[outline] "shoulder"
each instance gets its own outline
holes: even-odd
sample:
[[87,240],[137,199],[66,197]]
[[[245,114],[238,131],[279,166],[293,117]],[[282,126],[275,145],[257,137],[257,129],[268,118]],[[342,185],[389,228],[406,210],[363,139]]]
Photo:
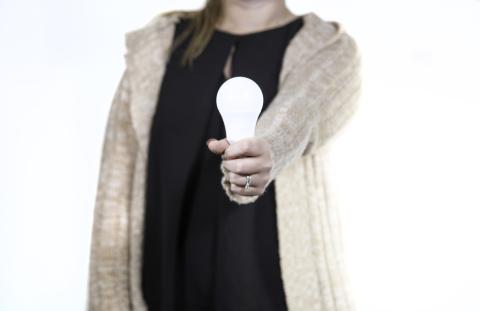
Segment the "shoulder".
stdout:
[[360,48],[356,40],[352,35],[345,31],[343,31],[338,37],[327,45],[323,46],[313,55],[311,61],[318,64],[322,64],[325,66],[342,68],[343,67],[351,67],[360,63],[362,57]]
[[124,33],[125,44],[128,52],[134,51],[143,45],[154,36],[158,35],[165,31],[167,31],[173,27],[181,18],[187,17],[196,12],[194,11],[170,11],[166,12],[161,12],[154,15],[144,24],[142,26],[129,30]]
[[313,13],[305,14],[305,41],[309,41],[310,48],[316,52],[312,54],[315,58],[321,58],[330,57],[331,59],[346,58],[354,59],[360,56],[360,49],[357,41],[346,27],[344,23],[337,20],[327,20]]
[[287,51],[285,58],[285,65],[287,73],[291,69],[294,74],[289,75],[295,79],[299,77],[311,76],[311,82],[320,81],[320,75],[327,79],[332,79],[346,69],[351,68],[355,69],[359,63],[361,55],[357,42],[341,22],[332,20],[326,20],[313,13],[309,13],[304,16],[304,24],[302,28],[293,39]]

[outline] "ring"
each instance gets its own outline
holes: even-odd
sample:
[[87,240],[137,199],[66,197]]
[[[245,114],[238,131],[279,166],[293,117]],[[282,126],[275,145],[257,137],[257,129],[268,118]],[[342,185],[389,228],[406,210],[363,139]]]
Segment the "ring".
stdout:
[[252,176],[248,175],[246,177],[246,183],[244,189],[244,190],[248,190],[250,186],[251,181],[251,177]]

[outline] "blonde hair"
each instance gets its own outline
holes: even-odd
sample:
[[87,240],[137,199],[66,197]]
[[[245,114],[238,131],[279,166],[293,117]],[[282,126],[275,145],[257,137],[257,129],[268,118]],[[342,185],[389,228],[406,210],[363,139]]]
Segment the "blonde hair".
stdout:
[[187,18],[190,22],[188,26],[175,40],[170,47],[169,52],[170,53],[188,37],[192,34],[192,37],[183,55],[182,54],[181,65],[183,66],[187,65],[191,66],[194,59],[202,53],[214,32],[217,23],[222,13],[222,0],[207,0],[205,6],[201,9],[197,11],[173,11],[165,13],[165,15],[176,15]]

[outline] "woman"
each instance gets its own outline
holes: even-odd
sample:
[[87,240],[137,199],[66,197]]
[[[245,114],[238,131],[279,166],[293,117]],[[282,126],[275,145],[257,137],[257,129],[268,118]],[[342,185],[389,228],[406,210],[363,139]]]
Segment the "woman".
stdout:
[[[93,225],[89,282],[89,310],[348,310],[352,308],[343,271],[339,233],[334,207],[329,203],[323,178],[322,159],[326,146],[354,112],[360,89],[360,54],[354,40],[338,22],[327,22],[313,13],[297,16],[291,13],[282,0],[209,0],[201,11],[160,14],[143,27],[126,34],[126,66],[113,99],[105,136]],[[264,94],[264,104],[254,136],[229,145],[225,138],[225,130],[215,105],[215,94],[222,82],[233,76],[248,76],[259,84]]]

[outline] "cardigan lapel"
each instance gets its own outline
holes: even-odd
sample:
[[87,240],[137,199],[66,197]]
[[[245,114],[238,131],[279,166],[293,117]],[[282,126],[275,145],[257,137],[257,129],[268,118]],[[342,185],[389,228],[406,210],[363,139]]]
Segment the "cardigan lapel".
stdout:
[[175,26],[178,16],[166,16],[160,15],[155,18],[143,28],[129,32],[125,34],[126,39],[127,51],[125,55],[127,70],[129,74],[131,90],[130,105],[132,124],[137,137],[139,152],[146,161],[147,157],[152,118],[154,114],[162,80],[168,59],[168,50],[174,35]]
[[[125,56],[131,89],[130,107],[133,127],[136,133],[139,151],[146,160],[148,152],[150,129],[158,98],[158,94],[168,59],[167,51],[173,39],[175,28],[175,22],[178,21],[179,15],[172,15],[168,16],[160,14],[142,28],[125,33],[127,50]],[[299,63],[306,61],[318,51],[336,40],[343,33],[343,26],[335,20],[331,22],[334,27],[327,27],[327,22],[311,11],[304,15],[304,25],[290,42],[286,49],[280,74],[279,85],[287,78],[288,74],[296,68]],[[262,122],[261,115],[258,122]]]

